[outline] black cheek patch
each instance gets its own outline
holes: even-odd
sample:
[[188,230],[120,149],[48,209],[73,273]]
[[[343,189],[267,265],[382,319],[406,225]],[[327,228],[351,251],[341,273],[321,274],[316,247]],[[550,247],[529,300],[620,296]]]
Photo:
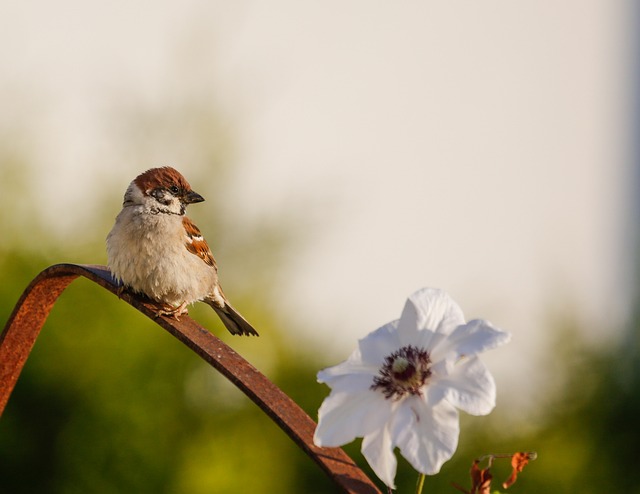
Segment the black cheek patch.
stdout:
[[150,191],[149,194],[150,195],[155,198],[158,202],[164,205],[169,205],[171,202],[171,197],[167,197],[166,191],[162,188],[157,188]]

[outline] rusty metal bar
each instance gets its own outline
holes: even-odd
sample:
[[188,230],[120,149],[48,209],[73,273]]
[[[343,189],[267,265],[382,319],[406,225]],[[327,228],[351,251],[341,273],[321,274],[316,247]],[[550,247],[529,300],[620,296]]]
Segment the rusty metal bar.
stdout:
[[165,329],[226,377],[253,401],[304,451],[323,469],[344,492],[356,494],[372,494],[381,492],[341,448],[320,448],[314,445],[312,439],[316,424],[297,404],[249,363],[218,338],[187,316],[183,316],[180,321],[165,317],[156,317],[152,308],[141,299],[127,292],[119,293],[120,287],[106,267],[94,265],[58,264],[45,269],[32,281],[19,300],[0,337],[0,411],[1,415],[39,333],[57,299],[68,285],[79,276],[83,276],[117,295]]

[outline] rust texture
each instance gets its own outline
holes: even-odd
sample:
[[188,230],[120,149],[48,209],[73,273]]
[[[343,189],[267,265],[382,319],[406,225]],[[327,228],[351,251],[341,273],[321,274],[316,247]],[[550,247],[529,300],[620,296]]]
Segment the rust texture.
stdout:
[[106,267],[94,265],[58,264],[45,269],[32,281],[19,300],[0,337],[0,411],[1,415],[39,333],[57,299],[68,285],[79,276],[89,279],[116,295],[150,318],[174,336],[227,378],[253,401],[304,451],[325,471],[344,492],[358,494],[381,493],[375,485],[340,448],[320,448],[314,445],[312,439],[316,424],[297,404],[248,362],[218,338],[187,316],[181,317],[180,321],[165,317],[156,317],[154,310],[140,298],[127,292],[120,293],[121,288]]

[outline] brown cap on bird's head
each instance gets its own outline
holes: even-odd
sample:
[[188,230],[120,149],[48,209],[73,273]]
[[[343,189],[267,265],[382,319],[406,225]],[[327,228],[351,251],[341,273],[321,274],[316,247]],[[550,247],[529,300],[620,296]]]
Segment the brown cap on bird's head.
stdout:
[[134,179],[135,182],[142,191],[145,191],[160,187],[168,189],[174,185],[184,190],[191,190],[191,186],[183,176],[178,171],[171,167],[165,166],[166,167],[154,168],[145,171]]
[[180,172],[169,166],[153,168],[144,172],[134,179],[135,184],[147,195],[152,191],[160,188],[165,189],[182,198],[185,203],[194,203],[204,201],[204,198],[192,190],[191,186]]

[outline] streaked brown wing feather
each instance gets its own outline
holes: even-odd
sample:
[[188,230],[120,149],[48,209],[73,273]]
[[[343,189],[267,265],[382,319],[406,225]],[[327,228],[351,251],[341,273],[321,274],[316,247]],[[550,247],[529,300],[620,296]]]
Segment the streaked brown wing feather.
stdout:
[[183,219],[183,224],[186,234],[186,240],[185,245],[188,251],[198,256],[207,264],[217,270],[217,265],[212,253],[201,233],[197,226],[188,218],[185,216]]

